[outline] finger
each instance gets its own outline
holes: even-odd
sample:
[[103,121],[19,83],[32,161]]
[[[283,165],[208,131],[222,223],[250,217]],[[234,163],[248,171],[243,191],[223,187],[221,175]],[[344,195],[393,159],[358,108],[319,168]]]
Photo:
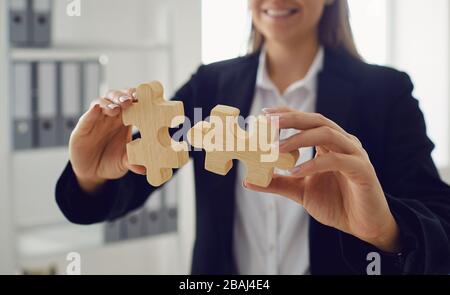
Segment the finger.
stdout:
[[362,142],[361,142],[357,136],[350,134],[347,135],[358,145],[356,146],[360,146],[358,147],[363,148]]
[[312,113],[300,112],[294,111],[296,112],[274,113],[269,116],[278,117],[279,123],[279,129],[285,129],[294,128],[300,130],[304,130],[316,128],[323,126],[327,126],[340,132],[346,134],[345,130],[342,129],[339,125],[320,114],[316,113]]
[[359,154],[360,149],[353,140],[345,136],[340,132],[327,126],[320,127],[302,131],[284,140],[280,141],[280,152],[290,152],[303,147],[307,147],[324,146],[330,150],[338,153],[355,154]]
[[128,89],[123,92],[125,92],[132,97],[132,101],[135,102],[137,102],[137,89],[135,88],[128,88]]
[[326,147],[322,146],[317,146],[315,147],[316,149],[316,156],[318,156],[325,153],[328,153],[329,151]]
[[329,152],[299,165],[291,170],[291,175],[294,177],[301,177],[301,178],[313,175],[320,173],[331,172],[341,172],[348,175],[358,175],[360,176],[364,174],[368,171],[367,166],[363,165],[363,161],[358,158],[358,157],[351,155]]
[[95,125],[102,112],[101,107],[97,104],[92,104],[89,109],[89,110],[84,113],[80,118],[74,130],[74,132],[78,132],[81,134],[88,134],[91,132]]
[[118,116],[121,112],[121,107],[110,100],[106,98],[100,98],[94,102],[100,106],[103,114],[109,117],[114,117]]
[[128,91],[123,91],[113,90],[109,92],[108,92],[106,96],[106,98],[122,108],[125,109],[127,108],[132,104],[133,100],[132,94],[128,93]]
[[128,165],[128,169],[134,173],[137,174],[142,175],[146,175],[146,168],[144,166],[134,165]]
[[268,187],[265,188],[251,184],[245,181],[243,184],[245,188],[255,191],[260,192],[270,193],[279,195],[284,196],[297,202],[302,204],[302,197],[304,193],[304,179],[287,176],[283,176],[274,174],[271,182]]

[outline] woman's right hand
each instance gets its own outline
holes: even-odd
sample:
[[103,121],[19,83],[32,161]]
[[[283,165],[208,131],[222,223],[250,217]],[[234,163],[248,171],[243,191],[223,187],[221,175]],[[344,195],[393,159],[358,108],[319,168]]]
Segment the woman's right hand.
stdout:
[[132,131],[132,126],[124,126],[122,119],[122,110],[126,109],[131,106],[135,98],[135,90],[134,88],[123,91],[110,91],[105,98],[99,98],[92,103],[89,110],[80,118],[74,130],[71,135],[69,145],[69,152],[71,164],[80,186],[87,193],[93,194],[108,180],[117,179],[123,176],[130,170],[139,174],[145,174],[145,167],[128,164],[126,149],[126,144],[131,141]]

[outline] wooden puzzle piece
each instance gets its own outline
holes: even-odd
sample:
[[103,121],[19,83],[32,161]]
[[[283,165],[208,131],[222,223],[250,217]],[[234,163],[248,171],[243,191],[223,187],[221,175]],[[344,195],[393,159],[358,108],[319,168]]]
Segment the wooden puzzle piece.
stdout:
[[127,150],[128,160],[130,164],[145,166],[147,173],[147,181],[154,186],[160,186],[171,178],[173,173],[172,168],[180,168],[188,162],[187,144],[174,142],[170,136],[168,129],[176,127],[184,122],[184,110],[183,103],[178,101],[166,101],[163,96],[164,94],[163,86],[159,82],[155,81],[150,83],[140,85],[137,89],[137,102],[124,111],[122,115],[122,120],[125,125],[135,125],[139,130],[142,137],[127,144]]
[[[240,128],[237,121],[240,111],[235,108],[222,105],[218,105],[212,110],[209,122],[201,121],[188,131],[188,140],[193,147],[205,149],[206,153],[205,165],[205,169],[211,172],[221,175],[225,175],[229,172],[233,165],[233,158],[244,162],[247,170],[246,177],[246,182],[263,187],[267,187],[270,183],[272,179],[274,168],[289,169],[294,167],[299,157],[299,151],[288,153],[277,153],[275,158],[270,161],[264,161],[264,156],[269,157],[273,147],[271,145],[274,140],[274,135],[270,127],[270,122],[264,117],[259,117],[253,133],[250,133]],[[260,144],[265,141],[267,142],[265,148]],[[265,136],[265,140],[261,140],[261,136]]]

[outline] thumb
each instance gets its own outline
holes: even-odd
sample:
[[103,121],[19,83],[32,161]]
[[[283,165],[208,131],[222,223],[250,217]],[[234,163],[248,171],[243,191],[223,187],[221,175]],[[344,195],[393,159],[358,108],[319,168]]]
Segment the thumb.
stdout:
[[75,129],[78,133],[82,135],[86,135],[91,132],[97,121],[101,114],[101,107],[97,104],[95,104],[90,107],[90,109],[81,116]]
[[246,188],[254,191],[261,192],[277,194],[288,198],[302,205],[304,190],[304,185],[305,181],[304,178],[298,178],[290,176],[283,176],[275,174],[272,179],[271,183],[266,188],[255,185],[249,183],[244,180],[243,185]]

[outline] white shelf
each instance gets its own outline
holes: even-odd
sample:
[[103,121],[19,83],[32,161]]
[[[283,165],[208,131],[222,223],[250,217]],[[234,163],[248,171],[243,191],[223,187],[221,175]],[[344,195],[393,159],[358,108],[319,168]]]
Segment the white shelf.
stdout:
[[134,45],[108,44],[86,45],[60,45],[48,48],[10,48],[10,57],[14,60],[44,60],[67,59],[92,59],[99,60],[102,62],[108,62],[105,58],[108,53],[124,53],[128,52],[141,53],[150,53],[155,51],[166,52],[170,51],[170,45],[166,44],[160,44],[157,43],[153,44],[138,44]]
[[38,148],[19,150],[12,150],[11,153],[12,157],[27,155],[28,156],[44,156],[51,155],[49,156],[65,154],[63,155],[67,158],[68,151],[68,147],[66,146],[62,146],[60,147],[39,148]]
[[73,251],[94,251],[103,248],[111,248],[126,245],[130,245],[146,241],[155,243],[176,237],[177,233],[172,232],[120,241],[113,243],[105,243],[103,234],[104,224],[84,225],[78,225],[65,222],[65,223],[19,230],[17,236],[19,253],[22,260],[27,260],[35,258],[50,257],[62,254],[66,254]]
[[35,228],[28,230],[23,230],[17,234],[18,242],[18,250],[21,258],[27,258],[49,256],[61,253],[67,253],[72,251],[99,247],[103,245],[103,225],[99,224],[88,226],[82,226],[68,223],[62,224]]
[[89,226],[89,230],[83,229],[79,226],[70,226],[66,228],[62,227],[35,233],[31,235],[26,234],[19,237],[20,252],[19,269],[39,270],[54,267],[60,275],[66,274],[66,269],[68,265],[67,256],[69,252],[78,252],[81,257],[81,274],[88,275],[149,274],[182,274],[189,273],[190,267],[183,267],[179,265],[183,263],[178,251],[178,236],[172,233],[123,241],[118,243],[105,244],[95,236],[95,232],[102,229],[95,226]]

